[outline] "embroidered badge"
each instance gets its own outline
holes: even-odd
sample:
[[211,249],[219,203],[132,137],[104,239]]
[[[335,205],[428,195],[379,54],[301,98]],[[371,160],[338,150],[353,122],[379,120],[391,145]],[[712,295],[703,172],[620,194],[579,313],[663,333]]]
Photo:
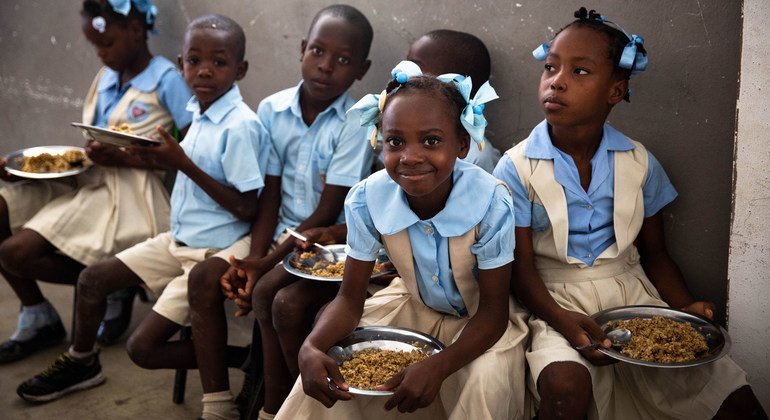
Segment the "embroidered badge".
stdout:
[[136,123],[144,120],[148,117],[150,110],[149,105],[139,101],[134,101],[129,105],[128,109],[128,113],[127,117],[129,121]]

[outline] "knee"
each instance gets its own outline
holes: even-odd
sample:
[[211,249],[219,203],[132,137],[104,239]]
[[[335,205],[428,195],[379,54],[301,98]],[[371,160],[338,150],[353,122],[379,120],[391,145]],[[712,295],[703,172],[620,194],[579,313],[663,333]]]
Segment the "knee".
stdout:
[[285,331],[296,332],[300,330],[305,316],[304,310],[305,306],[291,298],[291,293],[288,292],[288,289],[284,288],[277,292],[272,303],[272,320],[274,328],[278,333]]
[[16,240],[13,236],[0,243],[0,266],[9,273],[17,274],[18,276],[21,267],[25,266],[29,255],[23,244]]
[[258,322],[259,322],[261,326],[268,325],[272,325],[272,308],[275,296],[278,291],[270,274],[268,274],[257,282],[252,293],[252,309]]
[[154,369],[153,360],[153,356],[156,350],[154,345],[143,337],[142,335],[135,332],[128,338],[126,345],[127,352],[131,360],[138,366],[147,369]]
[[191,309],[211,306],[215,304],[219,304],[223,298],[223,296],[220,290],[219,279],[225,271],[226,267],[223,268],[221,263],[226,264],[223,260],[215,261],[218,258],[214,258],[202,262],[193,267],[188,276],[188,299]]
[[590,374],[584,366],[573,362],[557,362],[549,365],[541,372],[537,384],[541,402],[541,407],[546,409],[557,417],[573,417],[577,413],[578,417],[585,414],[592,395],[592,383]]
[[114,291],[109,286],[109,281],[111,269],[111,262],[113,259],[108,260],[96,263],[85,268],[81,272],[78,278],[77,287],[78,299],[105,299],[109,293]]

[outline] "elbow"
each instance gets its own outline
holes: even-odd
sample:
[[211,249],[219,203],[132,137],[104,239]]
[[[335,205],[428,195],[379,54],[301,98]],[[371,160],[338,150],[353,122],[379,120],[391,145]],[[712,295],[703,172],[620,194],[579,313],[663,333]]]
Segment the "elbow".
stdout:
[[239,206],[233,209],[233,215],[237,218],[242,221],[248,222],[252,222],[256,219],[257,213],[257,207],[252,205],[242,205],[244,206]]

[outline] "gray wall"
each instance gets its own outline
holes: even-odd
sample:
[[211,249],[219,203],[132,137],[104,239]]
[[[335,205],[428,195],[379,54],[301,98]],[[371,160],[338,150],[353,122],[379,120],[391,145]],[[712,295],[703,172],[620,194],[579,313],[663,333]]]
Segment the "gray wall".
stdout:
[[[661,161],[681,195],[666,211],[668,245],[698,297],[719,304],[718,318],[724,319],[736,100],[738,80],[741,24],[741,1],[699,0],[624,2],[601,0],[591,5],[630,32],[643,35],[650,52],[650,69],[633,80],[632,104],[620,104],[611,116],[611,122],[631,137],[644,142]],[[542,66],[531,58],[531,50],[570,20],[571,14],[583,1],[530,0],[490,1],[431,0],[418,2],[350,1],[368,16],[376,31],[371,57],[373,65],[364,81],[353,86],[353,96],[381,90],[391,67],[404,56],[410,42],[429,29],[448,28],[472,32],[488,43],[493,59],[493,84],[502,98],[488,106],[492,142],[503,151],[522,138],[543,118],[536,103],[536,88]],[[0,5],[0,119],[3,136],[0,154],[36,144],[81,144],[79,134],[66,123],[79,120],[81,101],[100,63],[79,30],[79,1],[4,1]],[[252,67],[241,85],[247,102],[255,108],[261,98],[300,80],[299,44],[315,11],[329,3],[318,1],[252,1],[156,0],[161,13],[157,24],[161,35],[151,40],[152,51],[173,58],[178,54],[185,25],[192,17],[213,12],[229,15],[241,23],[247,31],[247,55]]]

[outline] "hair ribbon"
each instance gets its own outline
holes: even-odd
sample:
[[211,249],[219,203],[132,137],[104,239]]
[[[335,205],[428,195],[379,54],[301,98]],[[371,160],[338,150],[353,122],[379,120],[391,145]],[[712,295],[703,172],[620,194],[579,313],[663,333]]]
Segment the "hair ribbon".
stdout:
[[633,34],[629,37],[630,42],[625,46],[618,65],[622,68],[631,70],[632,74],[637,74],[645,70],[648,63],[648,59],[646,55],[638,50],[637,46],[643,45],[644,39],[640,36]]
[[145,21],[148,25],[152,25],[158,13],[158,9],[152,2],[152,0],[108,0],[114,11],[124,16],[128,15],[131,9],[132,3],[138,12],[145,14]]

